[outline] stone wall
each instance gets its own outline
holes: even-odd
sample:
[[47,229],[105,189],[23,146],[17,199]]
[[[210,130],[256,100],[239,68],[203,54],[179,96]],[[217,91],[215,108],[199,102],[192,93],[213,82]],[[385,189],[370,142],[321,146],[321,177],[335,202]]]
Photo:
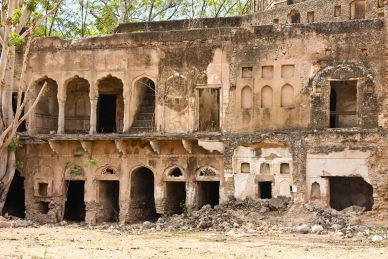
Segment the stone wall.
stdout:
[[[73,40],[43,38],[35,40],[29,62],[28,76],[35,84],[35,93],[28,97],[31,103],[44,81],[48,81],[51,91],[27,121],[27,132],[19,136],[23,146],[17,153],[18,160],[24,162],[26,209],[29,218],[54,223],[81,204],[86,215],[74,215],[90,223],[116,220],[132,222],[178,212],[182,199],[192,210],[209,203],[213,206],[228,199],[229,194],[241,200],[247,196],[257,199],[267,196],[285,195],[293,198],[295,203],[313,202],[323,205],[335,204],[330,191],[330,183],[341,185],[341,181],[335,183],[334,177],[351,177],[354,187],[360,183],[373,189],[373,211],[380,212],[387,209],[386,154],[387,19],[371,19],[379,11],[376,4],[367,4],[366,19],[349,20],[344,17],[351,1],[335,0],[322,5],[322,1],[308,1],[267,11],[241,18],[207,20],[208,28],[176,31],[172,28],[186,28],[185,21],[156,23],[147,28],[158,31],[134,32],[146,24],[122,25],[114,35]],[[275,16],[288,14],[293,9],[306,12],[313,9],[318,20],[306,25],[302,14],[300,24],[269,25]],[[344,7],[337,21],[327,14],[337,3]],[[80,192],[79,200],[73,200],[69,193]],[[98,159],[98,164],[91,166],[90,159]],[[71,182],[82,182],[71,190]],[[371,201],[363,192],[361,199]],[[269,193],[262,193],[264,184]]]

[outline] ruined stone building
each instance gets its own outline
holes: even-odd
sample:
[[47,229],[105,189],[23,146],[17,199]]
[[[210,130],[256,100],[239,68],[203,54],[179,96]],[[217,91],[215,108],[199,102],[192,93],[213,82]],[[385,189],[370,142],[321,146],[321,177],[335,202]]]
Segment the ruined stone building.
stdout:
[[341,210],[352,205],[362,206],[374,213],[388,211],[388,95],[388,2],[381,0],[317,0],[295,1],[256,0],[253,13],[243,17],[123,24],[118,27],[113,35],[67,40],[53,37],[35,39],[29,61],[28,78],[34,82],[35,95],[26,96],[31,104],[44,82],[48,82],[49,90],[20,130],[19,141],[23,146],[17,150],[17,160],[24,162],[24,167],[18,169],[5,206],[12,207],[29,218],[43,222],[56,222],[63,219],[96,223],[106,221],[134,222],[156,218],[158,214],[181,213],[180,203],[184,201],[189,208],[195,209],[207,204],[214,206],[229,199],[230,194],[241,200],[248,196],[257,199],[281,195],[290,197],[298,204],[309,202]]

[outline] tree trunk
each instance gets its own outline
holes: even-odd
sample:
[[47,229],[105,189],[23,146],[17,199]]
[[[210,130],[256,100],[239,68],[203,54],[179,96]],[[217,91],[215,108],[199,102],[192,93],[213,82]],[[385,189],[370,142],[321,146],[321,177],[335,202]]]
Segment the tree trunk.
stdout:
[[1,215],[3,210],[3,209],[11,183],[15,173],[15,166],[14,168],[15,160],[15,152],[9,152],[8,149],[4,149],[0,154],[0,160],[1,164],[0,169],[1,174],[0,183],[0,209]]

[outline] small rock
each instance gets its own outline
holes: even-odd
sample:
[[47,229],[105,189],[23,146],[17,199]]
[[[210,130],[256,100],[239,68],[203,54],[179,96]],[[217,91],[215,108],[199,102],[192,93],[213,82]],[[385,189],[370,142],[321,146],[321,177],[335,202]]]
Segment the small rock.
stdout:
[[301,224],[303,225],[299,225],[296,229],[297,232],[303,234],[304,234],[308,233],[309,229],[309,227],[305,224]]
[[67,224],[68,223],[64,220],[60,222],[59,225],[62,226],[66,226]]
[[323,231],[323,227],[320,225],[316,225],[312,226],[311,232],[312,231],[314,233],[322,232]]
[[12,223],[8,221],[0,221],[0,228],[5,228],[12,227]]
[[372,238],[373,243],[374,242],[381,241],[384,239],[382,237],[378,235],[374,235]]

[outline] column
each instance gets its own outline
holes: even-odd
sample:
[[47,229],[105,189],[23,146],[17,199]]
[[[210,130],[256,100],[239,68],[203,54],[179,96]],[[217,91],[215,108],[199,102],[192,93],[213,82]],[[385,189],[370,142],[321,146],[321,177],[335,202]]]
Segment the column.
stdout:
[[65,106],[66,100],[59,100],[59,105],[58,122],[58,129],[57,134],[64,134],[65,132],[64,128],[65,126],[65,114],[64,116]]
[[95,98],[90,100],[91,104],[91,108],[90,123],[90,130],[89,134],[95,134],[96,132],[96,123],[97,117],[96,119],[97,112],[97,108],[98,98]]

